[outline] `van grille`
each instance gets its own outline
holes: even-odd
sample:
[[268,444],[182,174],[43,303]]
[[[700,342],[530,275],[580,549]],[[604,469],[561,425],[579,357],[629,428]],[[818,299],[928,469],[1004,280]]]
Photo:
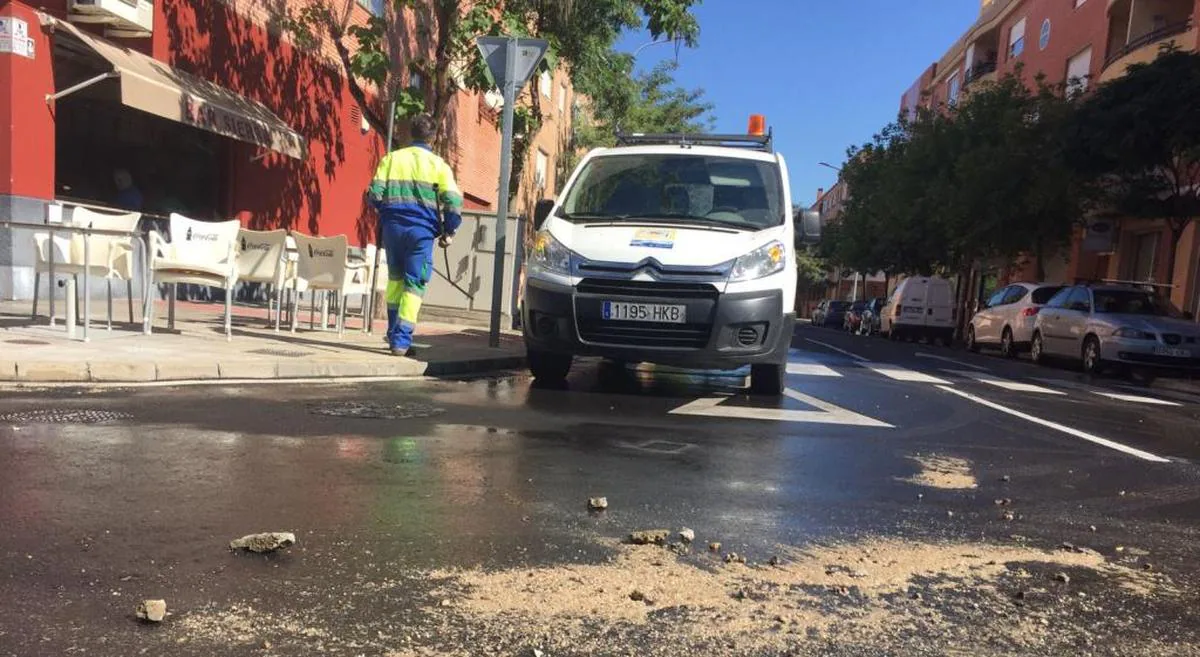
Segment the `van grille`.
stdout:
[[592,303],[616,300],[640,300],[664,303],[689,303],[689,319],[703,319],[707,321],[682,324],[604,320],[581,312],[576,318],[580,338],[586,342],[603,345],[677,349],[699,349],[707,346],[712,331],[711,312],[697,312],[696,303],[712,308],[706,301],[715,302],[719,293],[713,285],[704,284],[586,278],[576,286],[577,294],[593,297]]
[[581,339],[590,343],[620,346],[697,349],[703,348],[707,345],[711,329],[711,324],[672,324],[610,321],[591,319],[579,319],[578,326]]
[[579,294],[600,295],[616,298],[636,298],[674,300],[687,299],[716,299],[719,291],[713,286],[708,284],[647,281],[617,280],[586,278],[579,283],[576,288]]

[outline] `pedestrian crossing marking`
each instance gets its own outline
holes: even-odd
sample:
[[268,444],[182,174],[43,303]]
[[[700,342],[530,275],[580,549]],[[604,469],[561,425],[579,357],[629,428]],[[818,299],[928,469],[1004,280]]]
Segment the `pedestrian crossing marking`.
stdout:
[[864,366],[869,369],[894,380],[906,382],[925,383],[940,385],[952,385],[949,381],[921,372],[890,365],[880,365],[870,364]]
[[1066,394],[1060,391],[1033,384],[1014,381],[977,372],[957,370],[942,370],[952,374],[1011,391],[1036,393],[1061,396]]
[[1039,382],[1050,385],[1057,385],[1076,390],[1087,392],[1114,400],[1151,405],[1157,405],[1175,407],[1183,407],[1182,403],[1141,395],[1108,391],[1091,387],[1077,382],[1042,378],[1034,378]]
[[700,398],[670,411],[670,414],[736,419],[825,424],[882,428],[895,428],[892,425],[835,405],[788,388],[784,390],[784,395],[818,410],[805,410],[774,408],[760,408],[722,405],[730,396],[717,396]]
[[829,367],[818,363],[804,362],[789,362],[787,366],[787,373],[794,375],[832,377],[842,377],[843,375]]

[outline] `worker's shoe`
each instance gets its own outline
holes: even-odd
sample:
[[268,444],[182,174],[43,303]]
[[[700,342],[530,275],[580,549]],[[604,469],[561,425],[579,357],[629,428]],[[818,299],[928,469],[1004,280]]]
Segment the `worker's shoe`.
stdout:
[[410,350],[406,348],[400,348],[392,347],[390,350],[390,354],[395,357],[405,357],[409,355]]

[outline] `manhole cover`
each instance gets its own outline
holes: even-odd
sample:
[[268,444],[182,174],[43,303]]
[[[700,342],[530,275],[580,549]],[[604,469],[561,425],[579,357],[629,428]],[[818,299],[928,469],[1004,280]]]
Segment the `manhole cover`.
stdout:
[[20,411],[0,414],[0,422],[25,423],[82,424],[92,424],[132,418],[130,414],[120,412],[92,409],[35,409],[37,410]]
[[10,344],[27,345],[46,345],[50,344],[49,342],[40,340],[32,339],[12,339],[4,341]]
[[261,349],[251,350],[248,353],[279,357],[295,358],[312,355],[312,352],[290,350],[266,348]]
[[384,404],[351,402],[333,402],[310,406],[309,411],[314,414],[338,417],[349,417],[369,419],[406,419],[432,417],[443,413],[444,409],[426,404],[416,403]]

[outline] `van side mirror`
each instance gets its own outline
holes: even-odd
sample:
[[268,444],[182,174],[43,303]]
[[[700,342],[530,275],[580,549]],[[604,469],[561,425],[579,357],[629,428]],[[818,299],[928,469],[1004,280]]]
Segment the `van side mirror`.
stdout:
[[535,206],[533,216],[533,227],[535,231],[539,231],[545,223],[554,207],[555,203],[553,199],[544,199],[538,201]]
[[801,244],[815,244],[820,241],[821,233],[821,218],[819,212],[812,210],[806,210],[801,213],[795,229],[797,233],[797,242]]

